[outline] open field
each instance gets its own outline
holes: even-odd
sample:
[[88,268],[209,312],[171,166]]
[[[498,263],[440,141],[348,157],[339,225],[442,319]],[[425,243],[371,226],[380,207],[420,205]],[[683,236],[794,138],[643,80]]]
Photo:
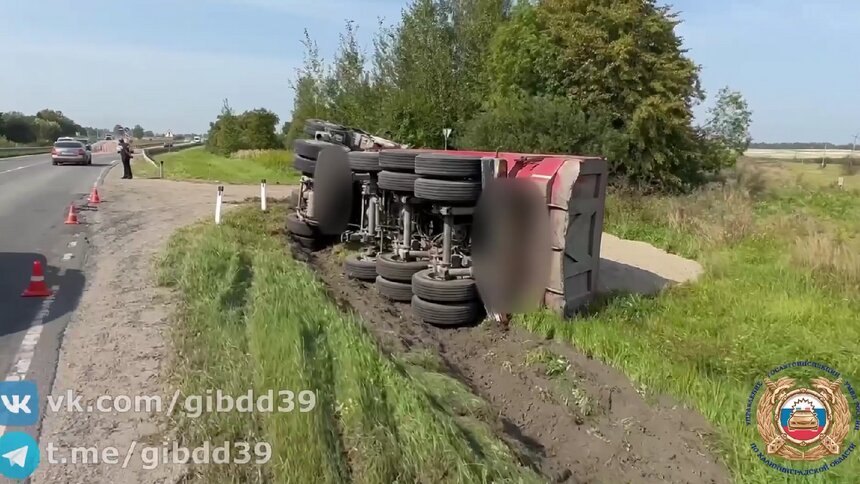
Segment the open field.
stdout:
[[802,187],[804,186],[825,189],[837,189],[838,179],[843,177],[843,186],[845,190],[860,190],[860,162],[858,162],[858,169],[853,173],[846,164],[829,163],[826,167],[822,168],[819,162],[815,161],[769,159],[765,158],[745,158],[740,161],[741,164],[754,164],[760,173],[764,182],[772,186],[783,185]]
[[829,158],[846,158],[852,156],[852,150],[846,150],[802,149],[801,150],[779,149],[749,149],[744,154],[744,156],[755,158],[793,159],[813,159],[826,157]]
[[[288,150],[270,150],[245,154],[246,158],[229,158],[216,155],[207,151],[202,146],[174,152],[158,154],[153,156],[157,163],[163,161],[165,178],[175,180],[202,180],[220,183],[246,184],[257,183],[264,179],[271,184],[290,184],[298,182],[299,174],[291,167],[292,155]],[[158,170],[138,155],[135,159],[135,168],[141,176],[151,178],[158,177]]]

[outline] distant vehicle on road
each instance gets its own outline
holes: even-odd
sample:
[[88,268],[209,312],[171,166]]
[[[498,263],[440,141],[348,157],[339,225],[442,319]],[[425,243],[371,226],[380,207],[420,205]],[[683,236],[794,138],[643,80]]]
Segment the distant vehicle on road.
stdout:
[[193,138],[193,142],[196,143],[202,142],[201,141],[201,137],[199,136],[194,136]]
[[74,138],[70,137],[60,137],[55,141],[59,142],[64,141],[76,141]]
[[59,141],[54,143],[51,154],[52,158],[52,164],[56,166],[60,164],[71,163],[89,165],[92,163],[92,154],[90,146],[75,140],[69,141]]
[[110,134],[106,134],[104,139],[107,141],[113,140],[115,138]]

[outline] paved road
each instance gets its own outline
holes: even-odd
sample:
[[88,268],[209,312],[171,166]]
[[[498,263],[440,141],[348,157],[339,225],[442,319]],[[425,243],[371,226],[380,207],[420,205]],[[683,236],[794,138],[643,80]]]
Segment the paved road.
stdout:
[[[36,155],[0,160],[0,373],[0,379],[34,379],[38,381],[40,398],[48,393],[54,377],[58,350],[63,331],[80,298],[86,279],[82,270],[88,247],[87,211],[86,199],[101,174],[117,157],[115,153],[95,154],[91,166],[52,166],[50,155]],[[39,259],[45,270],[45,279],[49,287],[56,287],[55,297],[51,299],[19,297],[29,282],[33,261]],[[72,203],[81,208],[78,213],[82,225],[65,225],[64,220]]]

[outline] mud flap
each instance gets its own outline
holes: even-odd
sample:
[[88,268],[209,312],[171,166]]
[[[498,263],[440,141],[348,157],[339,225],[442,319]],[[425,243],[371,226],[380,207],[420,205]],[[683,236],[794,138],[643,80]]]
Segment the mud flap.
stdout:
[[354,199],[354,186],[352,173],[350,169],[347,154],[341,147],[331,146],[320,150],[315,171],[313,193],[313,212],[323,234],[330,235],[338,235],[346,230],[353,211]]

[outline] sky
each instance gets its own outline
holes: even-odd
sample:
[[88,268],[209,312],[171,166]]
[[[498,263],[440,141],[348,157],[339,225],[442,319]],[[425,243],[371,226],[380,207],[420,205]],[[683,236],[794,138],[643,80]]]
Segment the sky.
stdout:
[[[81,125],[104,127],[139,124],[154,131],[205,132],[226,99],[238,111],[263,107],[278,113],[282,122],[290,118],[293,93],[290,85],[303,58],[302,33],[307,28],[324,57],[332,58],[346,19],[357,20],[360,39],[368,50],[380,18],[387,23],[397,22],[408,0],[123,0],[0,0],[0,110],[33,113],[43,108],[60,109]],[[683,22],[677,29],[691,58],[702,67],[700,80],[709,96],[725,85],[742,92],[753,111],[752,137],[757,141],[826,141],[847,144],[860,130],[860,66],[856,50],[860,44],[860,0],[675,0],[670,2]],[[704,119],[712,97],[696,109],[697,119]]]

